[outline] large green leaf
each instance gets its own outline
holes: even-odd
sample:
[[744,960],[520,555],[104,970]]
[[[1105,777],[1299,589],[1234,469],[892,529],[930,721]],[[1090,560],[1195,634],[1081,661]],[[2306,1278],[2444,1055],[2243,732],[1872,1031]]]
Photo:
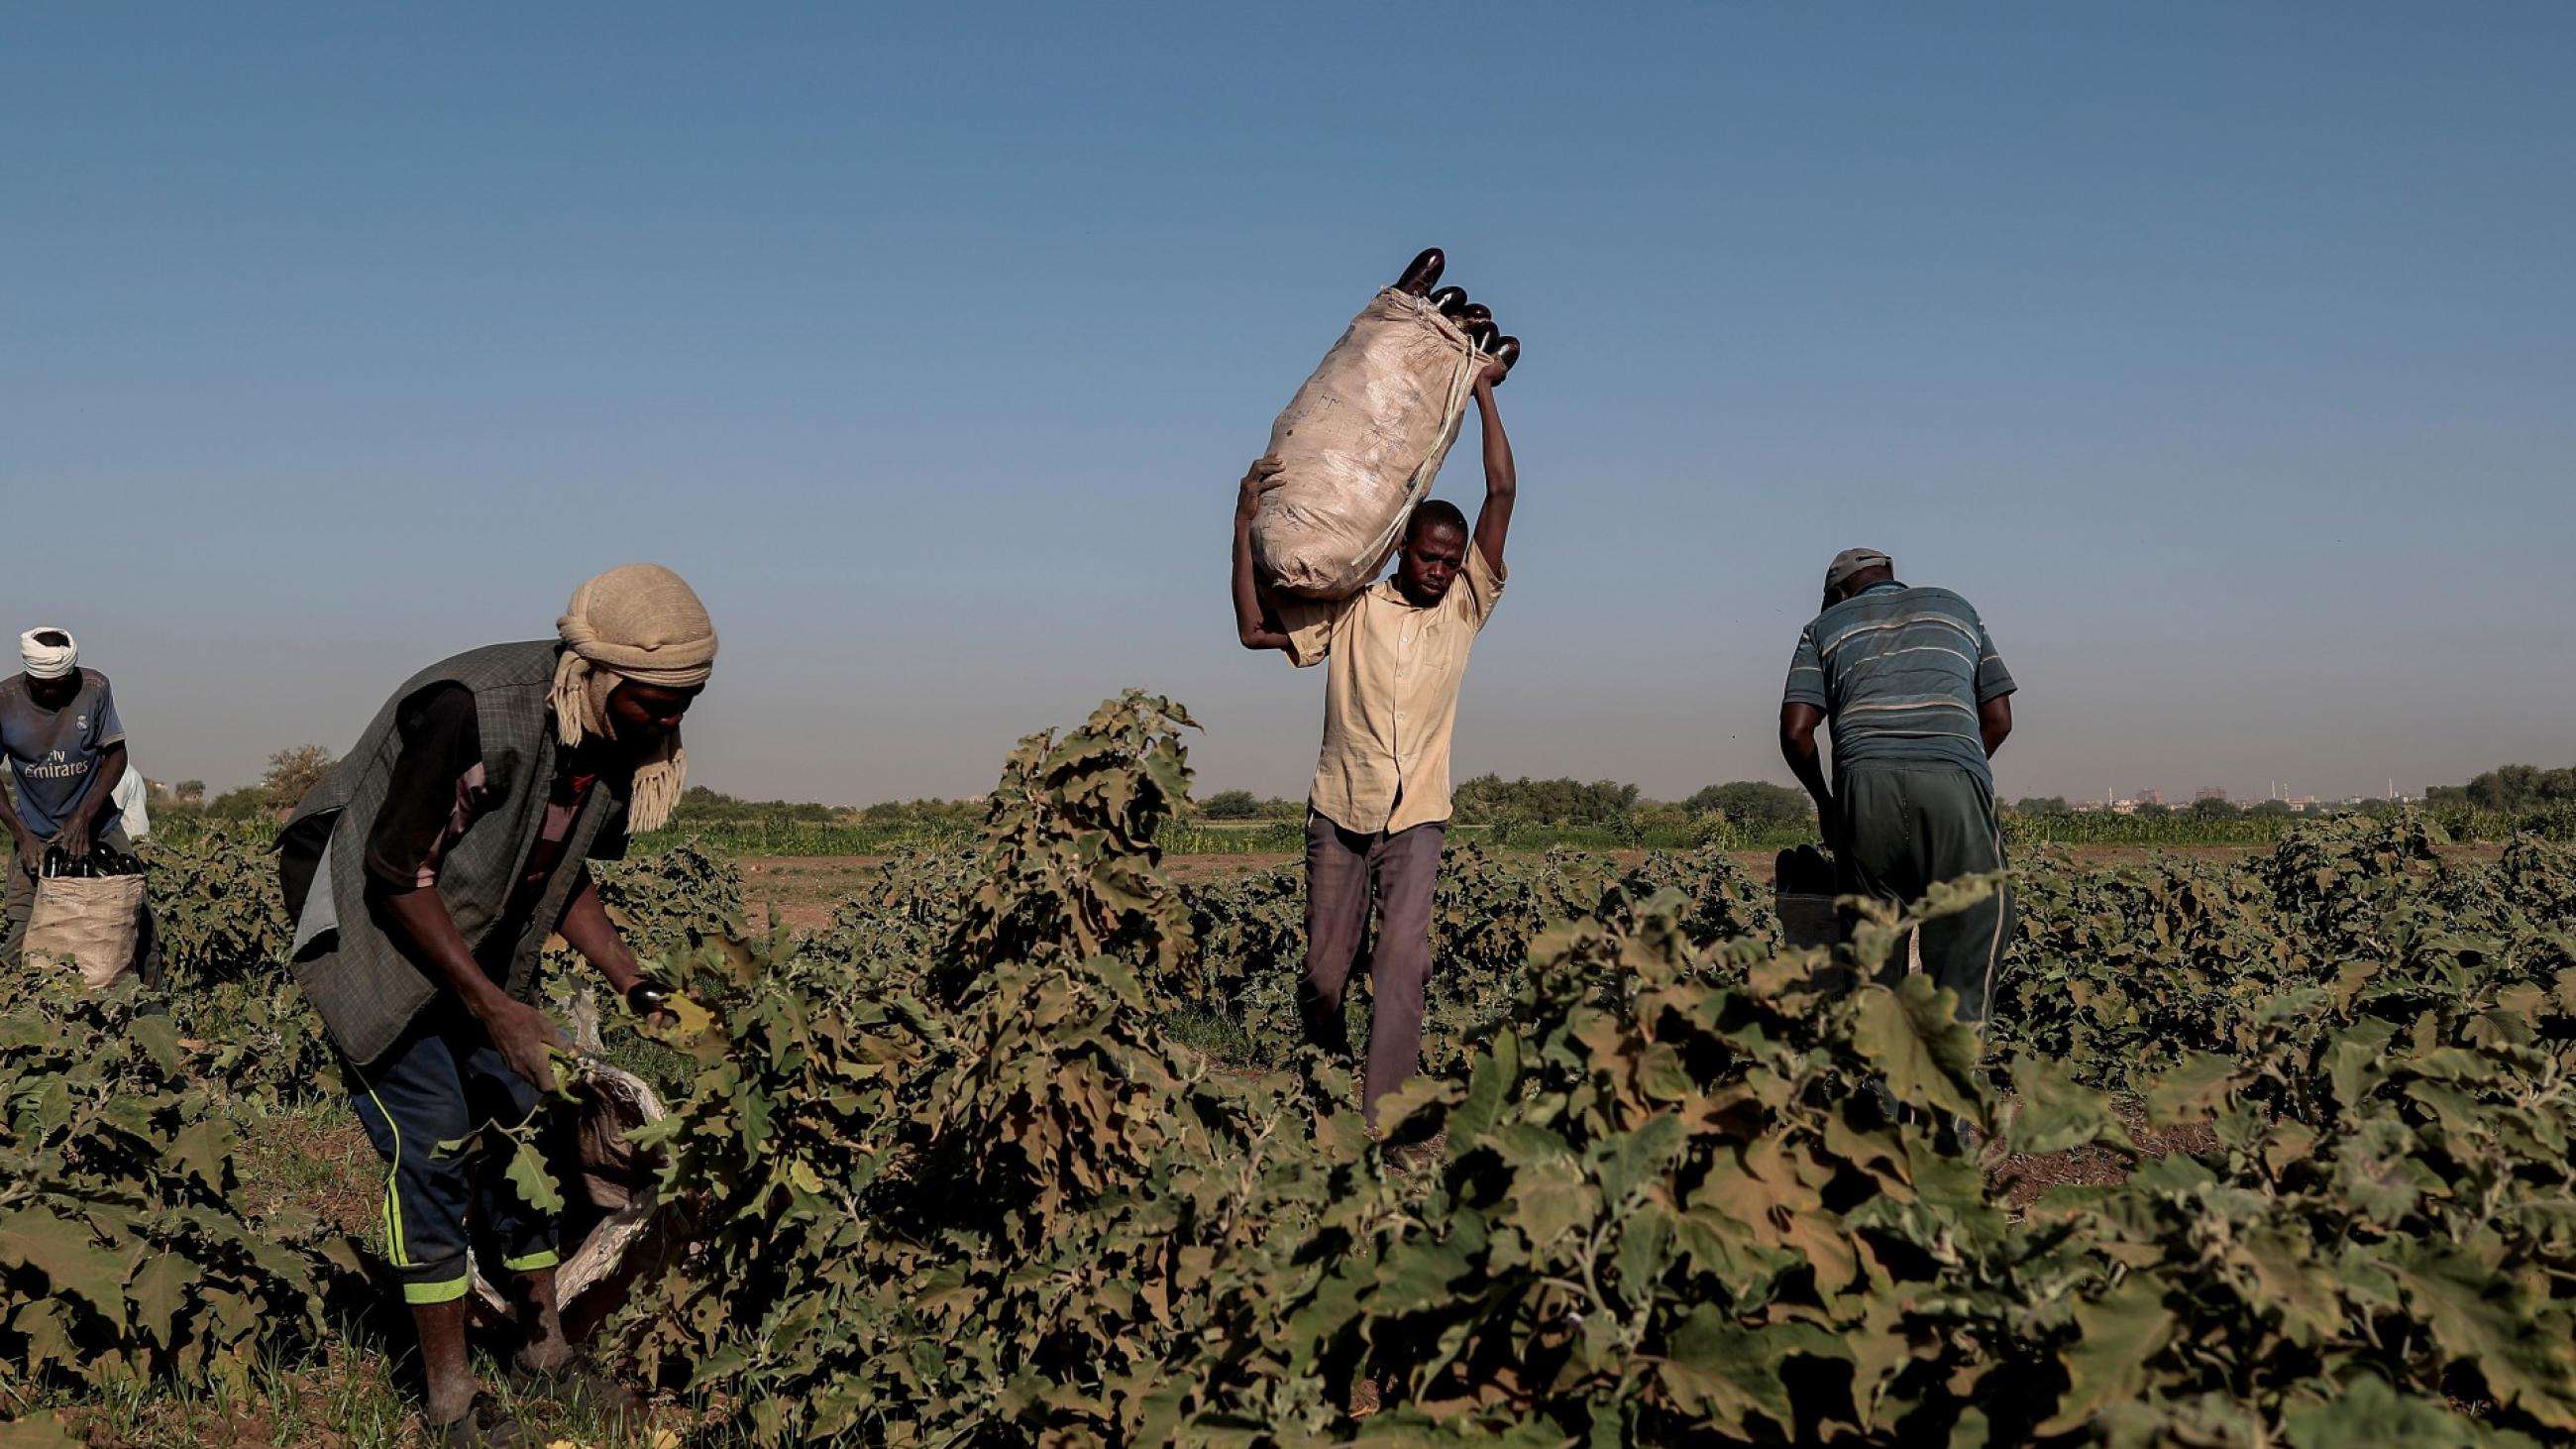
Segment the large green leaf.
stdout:
[[2362,1376],[2325,1403],[2295,1403],[2281,1414],[2287,1442],[2295,1449],[2469,1449],[2495,1442],[2481,1426],[2438,1402],[2398,1393],[2379,1378]]
[[1974,1031],[1956,1019],[1929,977],[1909,974],[1894,991],[1875,985],[1863,988],[1854,1044],[1882,1072],[1889,1089],[1900,1102],[1927,1105],[1982,1121],[1985,1109],[1976,1088],[1979,1047]]
[[0,1263],[21,1265],[42,1271],[56,1293],[74,1293],[112,1321],[122,1325],[126,1318],[124,1281],[135,1256],[131,1250],[98,1244],[94,1231],[85,1221],[62,1218],[40,1208],[18,1210],[0,1218]]
[[190,1290],[198,1271],[181,1255],[164,1252],[146,1256],[127,1286],[133,1309],[134,1328],[165,1348],[175,1346],[174,1326],[190,1302]]
[[2404,1288],[2409,1306],[2429,1325],[2435,1340],[2449,1358],[2474,1366],[2496,1397],[2555,1429],[2576,1430],[2576,1344],[2564,1331],[2564,1321],[2545,1321],[2515,1285],[2451,1244],[2422,1243],[2390,1256],[2388,1265]]
[[2113,1111],[2108,1095],[2078,1085],[2061,1065],[2034,1058],[2016,1057],[2011,1068],[2016,1110],[2008,1130],[2012,1150],[2026,1154],[2047,1154],[2096,1143],[2131,1153],[2135,1144]]
[[2149,1383],[2154,1361],[2174,1339],[2175,1322],[2158,1283],[2142,1277],[2133,1279],[2102,1298],[2079,1303],[2074,1313],[2079,1339],[2058,1356],[2070,1383],[2054,1414],[2039,1427],[2042,1434],[2069,1433],[2084,1426],[2109,1405],[2139,1395]]
[[1794,1412],[1780,1372],[1780,1356],[1773,1339],[1733,1322],[1713,1305],[1704,1304],[1692,1310],[1673,1330],[1664,1354],[1656,1363],[1656,1375],[1677,1404],[1691,1413],[1703,1415],[1740,1434],[1765,1420],[1774,1435],[1794,1424]]

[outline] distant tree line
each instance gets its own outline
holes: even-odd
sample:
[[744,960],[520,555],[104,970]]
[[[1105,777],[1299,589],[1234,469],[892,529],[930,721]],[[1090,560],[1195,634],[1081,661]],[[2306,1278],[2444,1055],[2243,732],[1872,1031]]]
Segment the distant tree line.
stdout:
[[1245,821],[1291,819],[1301,816],[1306,808],[1304,802],[1280,797],[1260,797],[1246,789],[1231,789],[1214,793],[1198,804],[1198,815],[1203,819],[1215,821]]
[[[2222,820],[2250,816],[2290,815],[2296,813],[2288,803],[2280,800],[2266,800],[2241,807],[2227,799],[2212,797],[2177,806],[2154,802],[2138,803],[2134,813],[2146,817],[2178,816],[2208,820]],[[2039,817],[2070,815],[2077,811],[2064,796],[2044,797],[2022,797],[2009,807],[2014,814]],[[2396,808],[2387,801],[2372,801],[2364,803],[2363,810],[2374,811]]]
[[331,751],[321,745],[305,744],[277,751],[269,757],[260,780],[207,799],[205,783],[192,779],[173,786],[171,803],[161,808],[183,814],[196,810],[212,820],[233,821],[261,818],[283,819],[337,762]]
[[2436,807],[2456,807],[2513,812],[2576,804],[2576,768],[2545,769],[2525,764],[2511,764],[2487,771],[2460,785],[2430,787],[2426,804]]

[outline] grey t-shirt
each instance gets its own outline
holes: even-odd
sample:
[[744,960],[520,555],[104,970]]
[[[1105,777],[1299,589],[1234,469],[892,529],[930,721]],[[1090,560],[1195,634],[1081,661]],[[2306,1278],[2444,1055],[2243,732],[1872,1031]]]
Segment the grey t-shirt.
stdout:
[[[126,737],[115,709],[107,677],[96,671],[82,668],[78,692],[58,710],[46,710],[35,702],[23,672],[0,679],[0,753],[6,756],[20,820],[41,839],[54,836],[96,783],[101,758],[107,749]],[[103,837],[120,816],[111,802],[103,807],[95,821],[96,833]]]
[[1992,778],[1981,739],[1980,706],[2017,690],[1977,612],[1960,596],[1943,588],[1909,587],[1892,580],[1876,584],[1823,612],[1801,632],[1784,692],[1784,703],[1804,703],[1828,712],[1837,773],[1870,761],[1952,762],[1989,784]]

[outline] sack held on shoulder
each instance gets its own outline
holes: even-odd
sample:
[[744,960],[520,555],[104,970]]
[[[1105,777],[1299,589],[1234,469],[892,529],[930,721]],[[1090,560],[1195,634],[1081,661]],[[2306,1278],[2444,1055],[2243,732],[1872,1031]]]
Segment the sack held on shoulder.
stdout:
[[1250,537],[1255,561],[1269,587],[1285,593],[1323,599],[1345,598],[1370,582],[1392,554],[1409,511],[1428,493],[1459,430],[1478,370],[1485,362],[1466,331],[1429,300],[1396,286],[1380,292],[1358,315],[1274,423],[1267,451],[1282,461],[1277,485],[1265,496]]

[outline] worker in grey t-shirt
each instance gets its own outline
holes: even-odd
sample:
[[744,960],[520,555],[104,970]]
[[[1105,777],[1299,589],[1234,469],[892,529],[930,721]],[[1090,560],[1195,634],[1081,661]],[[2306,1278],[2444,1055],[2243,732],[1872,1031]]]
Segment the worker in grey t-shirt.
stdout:
[[[5,894],[6,934],[0,941],[0,965],[19,965],[40,869],[49,849],[84,859],[98,846],[129,854],[133,848],[123,829],[113,794],[128,766],[124,732],[106,675],[79,666],[77,645],[67,630],[40,627],[21,636],[24,672],[0,679],[0,748],[15,802],[0,797],[0,821],[12,839]],[[139,939],[149,942],[148,921]]]
[[[1947,589],[1908,586],[1897,579],[1887,554],[1854,548],[1836,556],[1827,573],[1823,612],[1802,631],[1786,684],[1780,722],[1783,756],[1816,801],[1827,842],[1835,852],[1839,892],[1902,905],[1921,898],[1933,882],[2001,871],[2005,863],[1988,760],[2012,729],[2011,697],[2016,687],[1972,605]],[[1994,972],[2013,928],[2009,893],[1999,888],[1995,896],[1964,912],[1927,923],[1920,930],[1922,964],[1939,985],[1957,992],[1959,1019],[1980,1025],[1986,1017]],[[1835,776],[1829,789],[1814,739],[1815,727],[1830,719]],[[1893,961],[1863,964],[1885,981],[1902,967]]]

